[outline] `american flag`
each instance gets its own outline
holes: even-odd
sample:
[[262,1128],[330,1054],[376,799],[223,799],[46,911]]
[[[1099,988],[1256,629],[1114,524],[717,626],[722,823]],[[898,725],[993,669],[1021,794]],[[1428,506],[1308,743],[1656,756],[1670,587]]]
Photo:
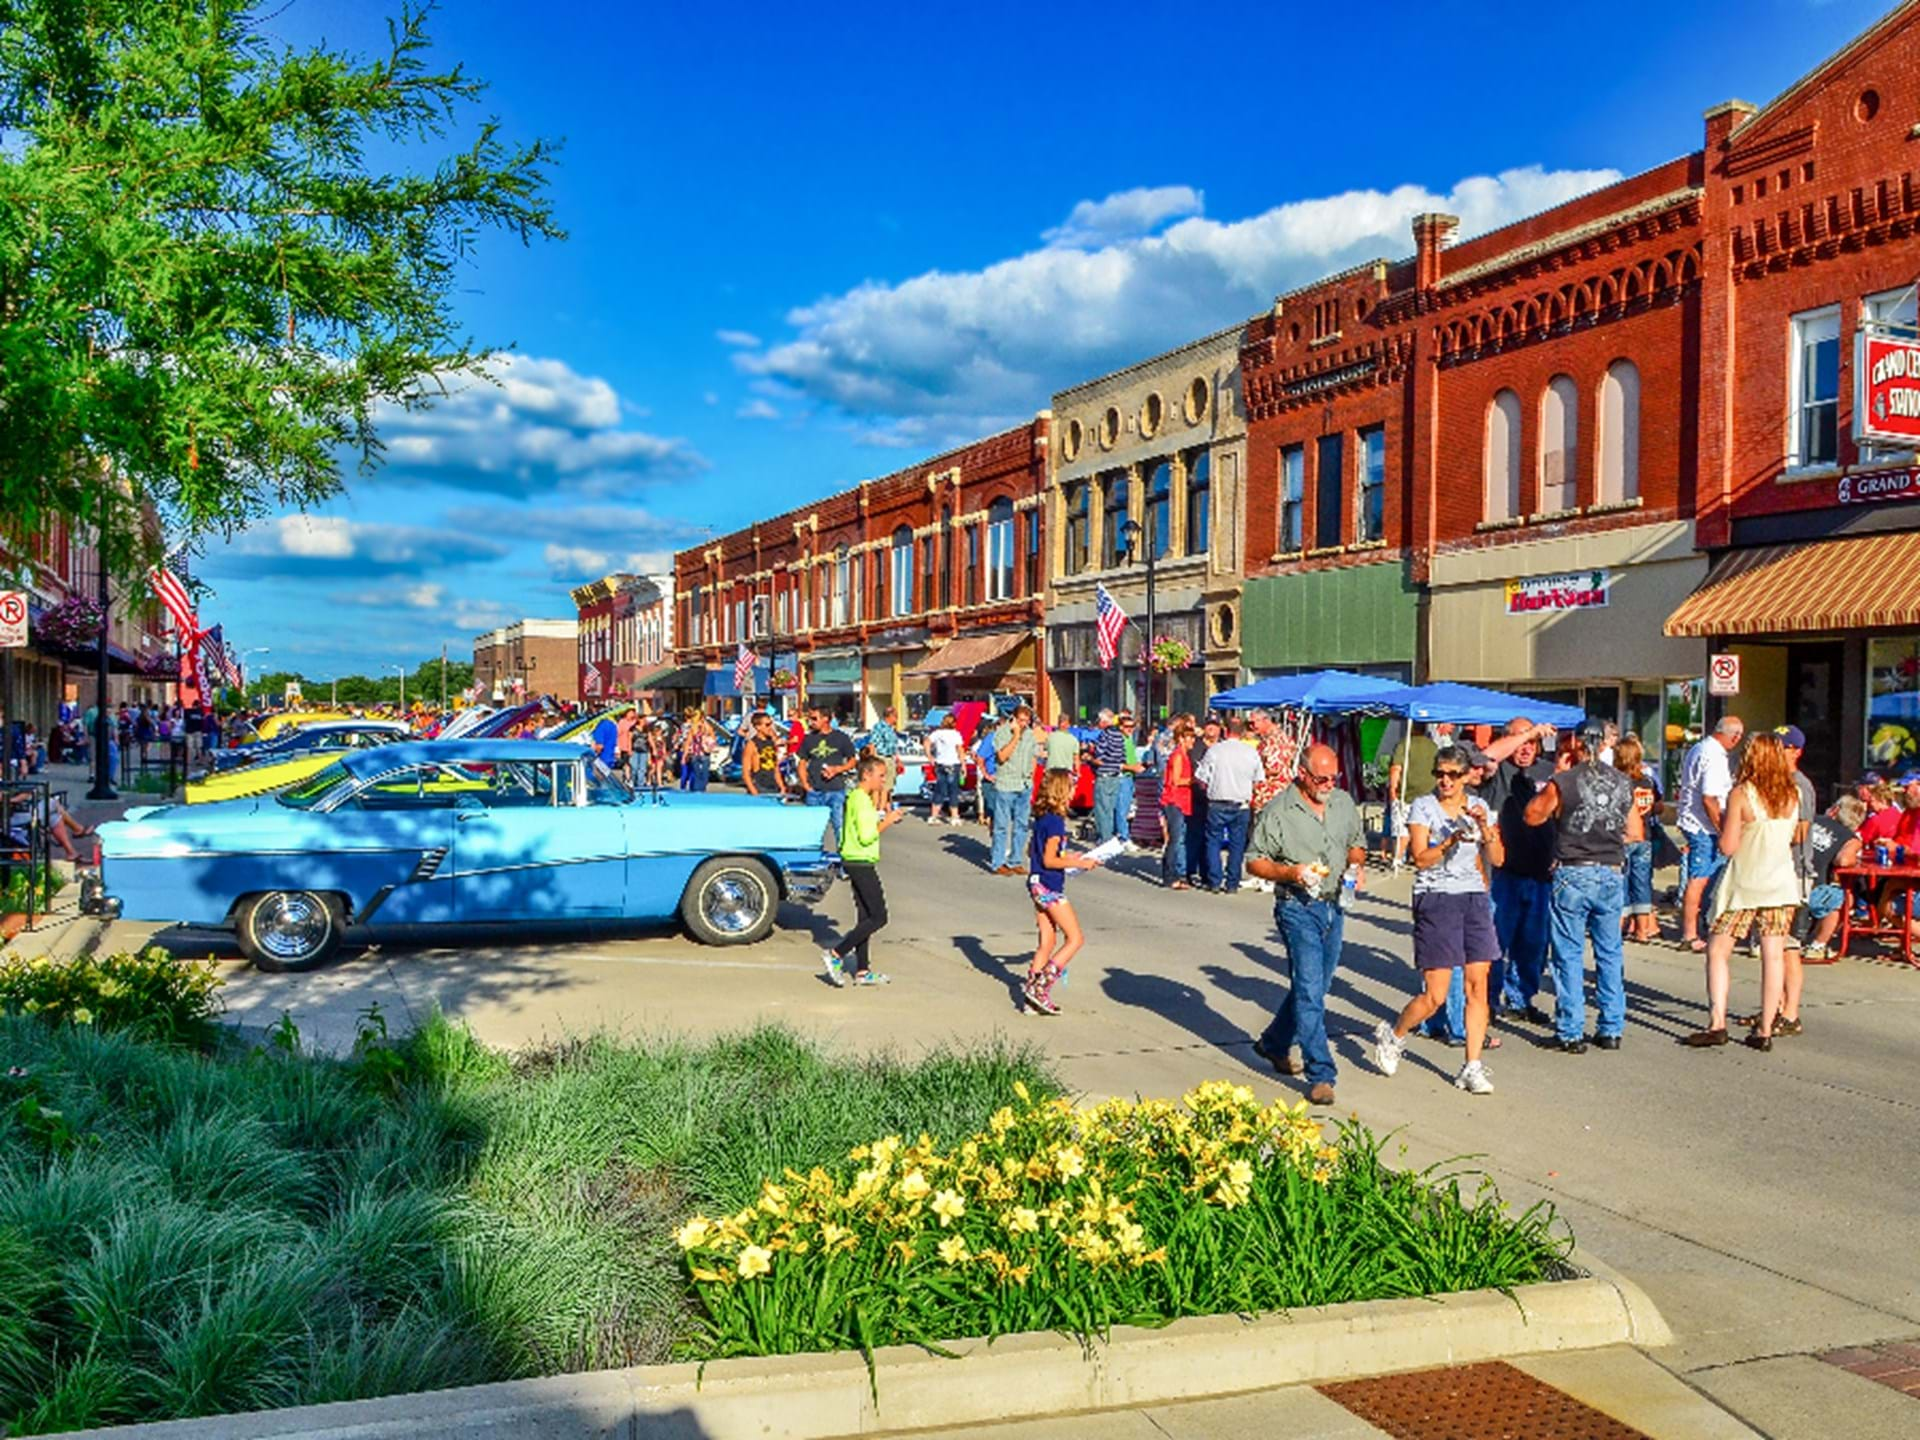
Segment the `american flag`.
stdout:
[[1096,589],[1096,642],[1098,656],[1102,669],[1110,668],[1119,650],[1121,636],[1128,620],[1127,614],[1101,584]]
[[236,687],[241,683],[232,653],[224,641],[222,626],[217,624],[208,630],[202,638],[202,643],[207,648],[209,668],[221,686]]
[[758,655],[744,640],[738,647],[734,671],[734,680],[736,689],[743,693],[753,693],[754,669],[758,662]]
[[192,637],[197,633],[196,618],[191,597],[184,584],[172,570],[163,565],[150,568],[149,578],[156,595],[174,621],[176,627],[183,637]]
[[600,673],[596,665],[588,664],[584,686],[584,693],[589,696],[597,696],[601,693],[602,681]]

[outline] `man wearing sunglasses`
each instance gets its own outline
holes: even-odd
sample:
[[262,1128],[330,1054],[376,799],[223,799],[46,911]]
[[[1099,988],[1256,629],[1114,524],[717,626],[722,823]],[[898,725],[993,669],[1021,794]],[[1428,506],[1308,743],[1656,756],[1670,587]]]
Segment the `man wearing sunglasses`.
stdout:
[[[1365,862],[1365,832],[1352,797],[1338,787],[1339,763],[1332,748],[1318,743],[1307,750],[1297,781],[1261,810],[1249,850],[1248,872],[1275,885],[1275,921],[1290,963],[1291,981],[1286,1000],[1252,1048],[1282,1075],[1305,1073],[1313,1104],[1334,1104],[1336,1069],[1325,1026],[1326,997],[1342,951],[1344,912],[1339,903],[1344,871]],[[1289,1050],[1297,1042],[1304,1064],[1295,1065]]]

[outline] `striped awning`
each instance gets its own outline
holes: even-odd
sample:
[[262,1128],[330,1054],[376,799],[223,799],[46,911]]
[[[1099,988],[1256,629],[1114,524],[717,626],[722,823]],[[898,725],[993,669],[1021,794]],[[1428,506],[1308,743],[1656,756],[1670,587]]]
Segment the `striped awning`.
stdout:
[[1747,550],[1727,554],[1714,564],[1707,577],[1665,622],[1664,633],[1670,637],[1690,638],[1920,626],[1920,530]]
[[906,673],[923,676],[955,676],[974,675],[991,668],[1008,663],[1010,656],[1031,637],[1028,630],[1017,630],[954,638]]

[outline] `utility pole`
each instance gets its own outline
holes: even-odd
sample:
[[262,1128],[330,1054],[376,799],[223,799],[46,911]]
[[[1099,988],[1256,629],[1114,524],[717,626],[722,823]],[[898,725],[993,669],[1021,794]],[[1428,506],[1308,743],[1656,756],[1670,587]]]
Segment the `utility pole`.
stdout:
[[443,640],[442,653],[440,663],[440,709],[443,715],[447,707],[447,645]]

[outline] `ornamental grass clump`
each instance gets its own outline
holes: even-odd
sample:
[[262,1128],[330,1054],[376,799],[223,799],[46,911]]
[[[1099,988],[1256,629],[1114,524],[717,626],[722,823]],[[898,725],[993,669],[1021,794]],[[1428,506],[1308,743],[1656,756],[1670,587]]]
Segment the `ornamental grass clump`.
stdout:
[[1409,1175],[1383,1165],[1372,1137],[1356,1126],[1329,1136],[1302,1104],[1258,1103],[1248,1087],[1208,1081],[1179,1102],[1114,1100],[1083,1110],[1062,1099],[1036,1101],[1017,1083],[1018,1106],[999,1109],[985,1129],[946,1149],[925,1133],[910,1144],[897,1134],[852,1149],[845,1164],[765,1181],[756,1202],[726,1216],[693,1215],[675,1234],[706,1321],[705,1351],[717,1357],[918,1344],[937,1350],[943,1340],[1052,1329],[1091,1339],[1117,1324],[1158,1325],[1186,1315],[1262,1312],[1305,1305],[1517,1285],[1552,1275],[1571,1245],[1544,1206],[1510,1218],[1487,1183],[1469,1200],[1455,1176]]

